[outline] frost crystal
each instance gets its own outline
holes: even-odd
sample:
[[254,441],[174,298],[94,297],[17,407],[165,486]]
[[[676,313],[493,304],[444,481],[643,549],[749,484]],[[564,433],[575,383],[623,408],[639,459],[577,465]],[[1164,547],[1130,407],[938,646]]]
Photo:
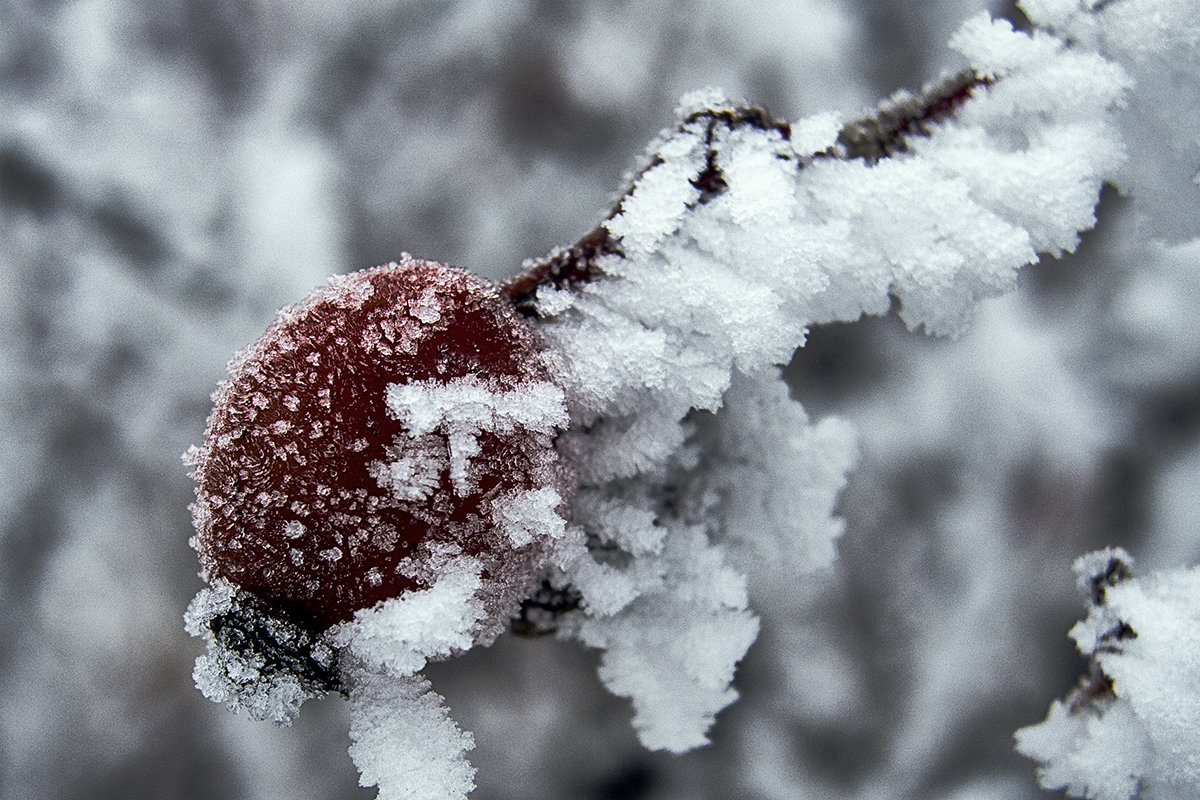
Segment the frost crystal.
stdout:
[[398,676],[410,675],[422,669],[428,660],[442,658],[454,652],[467,650],[476,640],[481,622],[487,617],[484,607],[476,595],[481,587],[482,565],[474,559],[458,557],[445,560],[437,566],[438,578],[430,589],[411,591],[356,613],[354,620],[332,627],[326,635],[330,643],[346,650],[369,667]]
[[572,633],[587,645],[604,649],[599,675],[613,693],[633,699],[635,728],[646,747],[681,752],[708,743],[706,733],[717,712],[737,698],[730,685],[735,667],[757,634],[758,622],[747,610],[746,579],[724,563],[722,549],[709,544],[703,528],[679,525],[668,529],[661,555],[649,560],[653,568],[618,573],[627,581],[587,581],[586,568],[580,570],[583,591],[591,613],[576,622]]
[[472,735],[459,729],[449,717],[442,697],[433,691],[428,681],[418,677],[398,678],[357,671],[351,675],[350,704],[351,708],[350,753],[361,774],[360,785],[379,787],[379,800],[460,800],[474,788],[474,768],[466,761],[465,753],[475,747]]
[[[225,558],[240,565],[246,543],[292,548],[303,601],[327,571],[358,566],[354,586],[371,601],[338,606],[321,643],[339,650],[339,687],[350,694],[354,761],[382,798],[462,797],[471,789],[470,736],[459,730],[419,672],[428,662],[492,640],[525,595],[565,598],[545,606],[558,633],[601,650],[600,680],[633,705],[635,728],[644,746],[680,752],[704,745],[716,715],[737,697],[733,673],[760,629],[751,601],[831,563],[841,526],[832,516],[834,500],[857,454],[853,433],[837,419],[811,423],[778,374],[814,324],[883,313],[896,302],[907,325],[952,335],[968,324],[978,300],[1012,289],[1017,270],[1045,253],[1071,251],[1092,223],[1100,186],[1124,158],[1112,114],[1129,82],[1122,69],[1045,31],[1021,33],[984,15],[965,24],[951,42],[972,67],[919,96],[899,93],[867,119],[847,124],[826,113],[788,126],[706,90],[683,98],[677,126],[655,140],[640,172],[607,220],[572,248],[559,249],[504,288],[507,299],[531,318],[529,332],[481,288],[455,289],[462,276],[440,275],[396,289],[380,278],[340,280],[306,304],[285,311],[261,348],[243,355],[218,400],[232,421],[215,414],[209,448],[194,455],[199,475],[249,438],[289,470],[307,470],[303,497],[278,482],[243,491],[258,464],[202,486],[195,516],[202,535],[241,504],[254,508],[255,537],[215,536]],[[356,471],[354,485],[312,466],[330,438]],[[280,387],[263,385],[273,347],[302,380]],[[318,327],[305,322],[322,303],[353,324]],[[456,308],[488,308],[485,326]],[[363,561],[365,549],[388,554]]]
[[197,686],[205,696],[234,710],[244,709],[255,719],[289,725],[304,701],[339,688],[335,665],[336,657],[330,645],[307,630],[226,581],[218,579],[194,598],[185,615],[186,629],[191,635],[206,639],[206,652],[197,659],[193,675]]
[[1066,701],[1054,701],[1044,722],[1017,732],[1017,749],[1043,764],[1038,773],[1043,787],[1066,790],[1073,796],[1104,800],[1127,800],[1135,796],[1171,798],[1195,797],[1200,790],[1200,698],[1195,690],[1200,681],[1200,568],[1170,570],[1138,576],[1130,575],[1131,558],[1118,548],[1082,556],[1075,564],[1081,584],[1092,595],[1087,617],[1070,631],[1081,653],[1091,659],[1092,671]]
[[828,114],[788,127],[708,92],[685,97],[678,125],[654,143],[642,172],[590,247],[589,279],[570,289],[544,286],[532,299],[572,420],[557,446],[582,480],[569,523],[587,536],[564,539],[556,559],[564,565],[558,581],[580,591],[584,613],[563,631],[605,651],[600,675],[610,690],[633,699],[637,731],[648,747],[684,750],[704,743],[713,715],[732,700],[732,669],[756,635],[744,579],[733,564],[753,572],[759,554],[795,575],[829,565],[840,528],[828,515],[855,453],[849,428],[832,420],[810,428],[803,410],[789,398],[775,368],[803,344],[808,325],[884,312],[897,297],[906,323],[937,333],[956,334],[969,320],[977,300],[1010,290],[1020,267],[1048,254],[1074,249],[1080,231],[1091,227],[1101,182],[1123,158],[1110,114],[1128,83],[1120,68],[1043,32],[1024,34],[983,15],[965,24],[951,43],[973,64],[974,73],[939,102],[959,104],[952,116],[905,117],[922,101],[899,95],[871,125],[840,131]]
[[[390,384],[386,395],[389,412],[404,425],[406,435],[398,436],[397,450],[403,452],[405,438],[437,443],[431,452],[428,446],[415,448],[423,454],[415,460],[403,457],[387,466],[386,475],[394,491],[409,492],[415,486],[425,495],[434,477],[448,471],[456,495],[463,496],[478,491],[480,480],[496,468],[491,463],[474,463],[483,450],[479,437],[510,435],[518,429],[540,436],[545,441],[567,422],[561,389],[547,381],[524,383],[512,389],[491,388],[472,375],[460,380],[447,382],[440,380]],[[444,453],[443,464],[433,463],[439,453]],[[435,432],[440,438],[429,438]]]

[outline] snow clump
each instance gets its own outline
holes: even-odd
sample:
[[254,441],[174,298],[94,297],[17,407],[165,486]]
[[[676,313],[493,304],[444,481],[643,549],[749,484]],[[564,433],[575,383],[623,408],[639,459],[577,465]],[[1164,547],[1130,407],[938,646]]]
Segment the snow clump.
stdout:
[[[586,535],[561,539],[557,583],[580,591],[584,613],[565,622],[562,633],[604,650],[600,677],[614,693],[632,698],[639,737],[647,747],[683,751],[704,743],[715,714],[737,696],[729,686],[734,668],[758,631],[745,575],[787,567],[793,578],[830,565],[840,527],[829,516],[854,456],[854,438],[848,426],[828,421],[809,429],[803,408],[789,398],[777,368],[803,345],[808,325],[886,312],[896,299],[908,325],[951,336],[968,324],[976,302],[1013,288],[1019,267],[1077,246],[1080,231],[1091,228],[1101,183],[1122,163],[1122,148],[1111,116],[1129,82],[1120,68],[1040,30],[1028,35],[983,15],[967,22],[952,40],[978,76],[951,119],[920,121],[921,136],[896,135],[895,150],[878,159],[849,157],[828,114],[785,127],[707,91],[684,98],[678,127],[661,135],[615,215],[604,224],[614,246],[593,263],[598,277],[574,286],[542,285],[535,301],[552,371],[565,391],[571,423],[557,447],[581,480],[568,523]],[[743,555],[758,549],[806,556],[756,562]]]
[[[978,301],[1010,290],[1022,265],[1075,248],[1081,231],[1092,227],[1101,183],[1119,168],[1124,154],[1112,117],[1128,84],[1125,73],[1093,51],[981,16],[965,24],[951,42],[972,67],[945,97],[896,96],[888,107],[903,121],[892,130],[883,115],[870,126],[875,152],[854,150],[837,116],[826,113],[788,126],[708,91],[683,98],[678,126],[660,135],[614,214],[595,233],[583,278],[538,280],[530,298],[518,298],[531,327],[496,357],[505,380],[490,384],[460,359],[454,375],[418,347],[417,374],[372,380],[351,402],[386,405],[371,423],[390,426],[372,449],[348,498],[381,496],[417,523],[451,519],[464,535],[409,542],[414,552],[386,559],[403,591],[332,615],[320,645],[338,649],[340,662],[325,686],[350,695],[352,753],[365,785],[379,785],[381,798],[465,798],[474,776],[464,754],[473,746],[419,672],[427,662],[494,639],[501,617],[481,589],[508,566],[495,543],[532,552],[503,583],[533,588],[527,568],[535,562],[543,588],[577,598],[577,612],[553,615],[558,635],[601,649],[600,679],[614,693],[631,699],[637,736],[649,748],[681,752],[706,744],[715,715],[735,699],[734,670],[759,632],[751,601],[758,586],[779,586],[831,565],[840,528],[832,507],[857,454],[853,430],[835,419],[811,423],[779,375],[812,324],[885,313],[897,301],[906,324],[950,336],[966,327]],[[402,274],[405,324],[469,353],[485,341],[449,324],[460,276],[437,273],[415,284]],[[492,446],[516,430],[511,463],[527,468],[533,479],[486,484]],[[413,354],[413,341],[392,341],[389,305],[359,334],[371,353]],[[353,280],[334,292],[366,309],[376,301]],[[281,524],[279,542],[313,534]],[[449,503],[465,496],[469,513],[453,515]],[[367,570],[357,585],[371,587],[380,576]],[[307,667],[324,653],[308,649],[301,660]],[[520,371],[526,360],[536,363],[532,381]],[[482,532],[492,547],[466,545]],[[492,302],[474,285],[465,295]]]
[[1102,800],[1128,800],[1133,797],[1190,798],[1200,793],[1200,698],[1195,689],[1200,683],[1200,568],[1168,570],[1133,576],[1130,555],[1117,547],[1080,557],[1075,566],[1081,587],[1091,595],[1087,617],[1072,628],[1070,635],[1091,665],[1091,672],[1065,701],[1053,701],[1045,721],[1017,732],[1017,750],[1041,763],[1038,773],[1043,788],[1066,789],[1071,796]]

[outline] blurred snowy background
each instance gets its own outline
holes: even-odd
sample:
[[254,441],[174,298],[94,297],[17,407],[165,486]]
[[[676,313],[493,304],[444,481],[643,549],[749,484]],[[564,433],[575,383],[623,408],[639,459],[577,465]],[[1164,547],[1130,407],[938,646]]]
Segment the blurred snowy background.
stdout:
[[[0,796],[51,798],[367,798],[347,753],[345,702],[309,703],[292,730],[235,717],[194,690],[189,672],[201,645],[182,632],[182,609],[200,587],[187,507],[193,490],[178,456],[202,435],[209,399],[230,355],[260,334],[278,309],[331,275],[387,261],[406,251],[498,278],[593,227],[682,92],[713,84],[792,120],[824,109],[852,114],[902,86],[914,87],[960,65],[943,43],[983,2],[849,0],[617,2],[375,2],[4,0],[0,3],[0,702]],[[1147,223],[1113,190],[1078,255],[1027,269],[1019,294],[985,304],[972,333],[952,342],[910,333],[893,317],[817,329],[787,371],[796,395],[816,418],[837,413],[861,427],[863,458],[841,500],[847,527],[835,573],[754,597],[764,628],[736,677],[742,699],[720,715],[710,747],[679,757],[643,751],[629,726],[630,707],[598,684],[594,655],[571,643],[509,638],[426,671],[462,726],[476,733],[477,798],[1038,798],[1033,764],[1012,752],[1012,731],[1039,720],[1084,668],[1064,634],[1083,609],[1069,567],[1075,556],[1097,546],[1123,544],[1148,568],[1200,561],[1200,350],[1194,346],[1200,295],[1196,246],[1174,246],[1189,230],[1166,230],[1153,259],[1135,241]],[[1023,20],[1011,5],[991,3],[990,11]]]

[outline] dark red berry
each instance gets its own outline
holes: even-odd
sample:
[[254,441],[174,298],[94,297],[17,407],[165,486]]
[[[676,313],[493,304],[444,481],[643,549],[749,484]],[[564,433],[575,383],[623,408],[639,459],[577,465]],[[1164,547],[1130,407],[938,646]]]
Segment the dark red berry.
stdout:
[[224,578],[282,612],[320,629],[351,618],[356,611],[432,583],[430,565],[450,552],[478,557],[491,580],[514,580],[543,544],[501,534],[495,520],[496,505],[525,491],[562,487],[549,429],[511,417],[463,431],[427,430],[387,405],[389,385],[411,385],[409,395],[426,396],[448,385],[510,398],[548,381],[538,338],[496,288],[459,270],[406,257],[403,262],[339,277],[296,306],[283,309],[263,337],[231,361],[228,379],[218,387],[203,444],[190,454],[197,486],[193,515],[197,531],[193,540],[208,578]]

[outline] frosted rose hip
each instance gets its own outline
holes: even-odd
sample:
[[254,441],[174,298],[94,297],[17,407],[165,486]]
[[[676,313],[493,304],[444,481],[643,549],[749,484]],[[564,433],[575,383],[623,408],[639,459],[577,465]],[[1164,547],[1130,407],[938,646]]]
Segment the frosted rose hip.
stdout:
[[204,443],[190,454],[197,486],[193,515],[197,531],[193,541],[208,577],[225,579],[317,629],[347,620],[358,610],[431,583],[437,560],[460,553],[479,558],[494,590],[488,599],[500,611],[513,604],[544,542],[502,523],[511,510],[538,498],[554,506],[562,480],[553,449],[553,429],[563,423],[560,392],[549,383],[537,337],[494,287],[459,270],[406,257],[402,262],[337,278],[301,303],[283,310],[261,339],[236,357],[215,396]]

